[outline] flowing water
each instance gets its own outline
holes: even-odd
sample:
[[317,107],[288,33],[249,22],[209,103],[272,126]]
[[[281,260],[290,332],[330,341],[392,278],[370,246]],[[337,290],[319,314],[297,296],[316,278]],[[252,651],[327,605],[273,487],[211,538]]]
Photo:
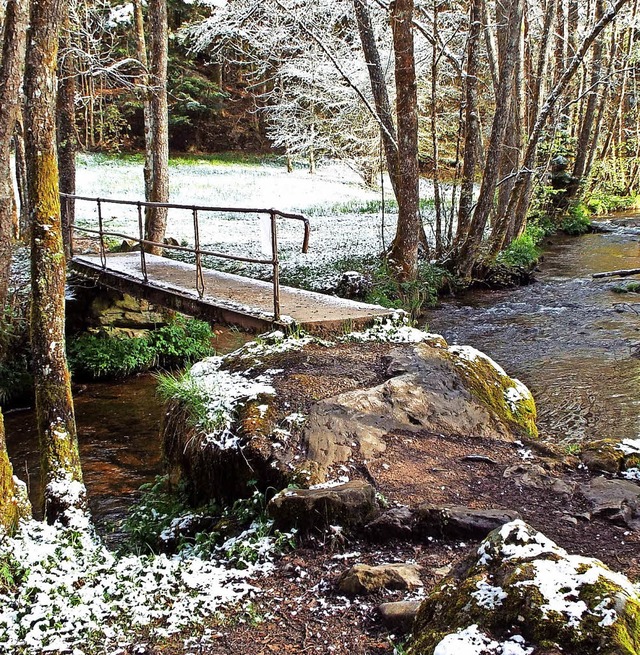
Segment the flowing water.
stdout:
[[629,216],[602,223],[607,232],[590,234],[580,238],[556,237],[548,245],[533,284],[513,290],[474,292],[444,303],[426,316],[429,331],[442,333],[450,343],[469,344],[491,356],[511,375],[519,378],[531,389],[537,402],[541,433],[557,441],[570,442],[607,437],[636,438],[640,432],[640,293],[617,294],[612,289],[629,283],[617,278],[593,279],[592,273],[640,267],[640,217]]

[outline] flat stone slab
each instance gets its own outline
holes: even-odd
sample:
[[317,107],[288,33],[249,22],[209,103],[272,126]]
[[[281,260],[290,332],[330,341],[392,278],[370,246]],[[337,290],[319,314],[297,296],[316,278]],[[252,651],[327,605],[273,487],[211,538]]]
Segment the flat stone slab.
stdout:
[[[113,283],[119,288],[128,280],[147,289],[172,293],[196,304],[218,308],[232,318],[227,320],[256,328],[267,327],[273,323],[273,287],[271,283],[209,269],[202,269],[204,282],[204,297],[200,299],[196,290],[196,269],[195,265],[145,253],[147,279],[146,284],[142,273],[140,252],[110,253],[106,256],[107,271],[103,269],[99,255],[75,255],[72,261],[74,267],[81,272],[99,273],[109,285],[109,277],[114,278]],[[310,331],[317,329],[330,331],[340,329],[347,323],[362,325],[380,316],[392,315],[392,310],[378,306],[285,286],[280,286],[280,313],[283,321],[292,320],[298,325]],[[245,324],[242,320],[243,315],[248,320]]]

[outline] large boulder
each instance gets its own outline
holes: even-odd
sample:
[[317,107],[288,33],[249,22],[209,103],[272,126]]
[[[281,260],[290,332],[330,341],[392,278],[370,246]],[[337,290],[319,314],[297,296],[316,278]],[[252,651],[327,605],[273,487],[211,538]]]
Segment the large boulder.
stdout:
[[475,552],[443,581],[422,604],[415,622],[412,641],[408,651],[412,655],[443,655],[451,653],[508,653],[515,655],[548,652],[543,649],[553,646],[559,652],[572,655],[638,655],[640,651],[640,599],[637,588],[623,575],[613,572],[598,560],[569,554],[532,527],[519,520],[507,524],[491,533]]
[[308,486],[343,477],[347,479],[366,469],[366,463],[384,457],[395,435],[460,435],[509,443],[520,437],[536,438],[535,403],[525,385],[509,377],[494,361],[470,347],[449,347],[443,338],[402,325],[388,328],[379,325],[368,332],[352,334],[331,344],[308,336],[287,338],[276,332],[246,346],[226,357],[211,358],[194,366],[175,386],[164,430],[164,450],[174,475],[186,481],[194,499],[235,498],[254,479],[263,487],[281,489],[289,485]]

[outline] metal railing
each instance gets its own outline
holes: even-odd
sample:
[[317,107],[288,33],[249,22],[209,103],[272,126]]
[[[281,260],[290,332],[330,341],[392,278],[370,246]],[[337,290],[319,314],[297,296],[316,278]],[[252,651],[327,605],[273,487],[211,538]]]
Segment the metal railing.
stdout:
[[[67,216],[73,216],[72,204],[78,201],[92,202],[97,205],[98,230],[78,226],[72,219],[69,226],[69,240],[71,256],[73,257],[73,235],[75,231],[98,235],[100,246],[100,258],[102,269],[107,270],[107,249],[105,245],[105,237],[114,237],[137,242],[140,246],[140,266],[144,281],[148,283],[146,248],[151,247],[195,254],[195,288],[200,299],[204,298],[205,288],[202,263],[202,255],[248,263],[271,265],[273,270],[273,295],[274,321],[280,321],[280,293],[277,218],[302,221],[304,225],[304,235],[302,249],[303,254],[308,251],[310,231],[309,219],[301,215],[283,212],[275,209],[214,207],[101,198],[96,198],[60,193],[61,199],[66,204]],[[272,258],[268,259],[260,259],[202,249],[200,245],[199,212],[251,214],[266,215],[270,216],[270,229]],[[155,242],[145,239],[145,223],[143,215],[143,208],[161,208],[187,210],[192,213],[194,236],[194,247]],[[132,206],[137,208],[138,228],[138,236],[133,236],[104,229],[103,206],[107,204]]]

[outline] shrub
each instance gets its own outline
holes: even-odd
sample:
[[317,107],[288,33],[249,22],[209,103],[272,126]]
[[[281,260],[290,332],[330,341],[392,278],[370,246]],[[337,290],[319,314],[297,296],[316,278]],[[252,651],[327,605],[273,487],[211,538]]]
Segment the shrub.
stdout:
[[171,323],[148,333],[143,337],[113,336],[103,332],[98,334],[84,333],[70,340],[68,348],[69,363],[74,375],[85,379],[118,378],[159,367],[166,368],[174,368],[207,356],[212,353],[211,341],[214,335],[208,323],[194,319],[179,317]]
[[571,206],[567,214],[561,219],[560,229],[570,235],[578,235],[583,234],[589,231],[591,227],[591,213],[588,207],[583,203],[579,202]]
[[545,229],[536,225],[529,225],[521,236],[515,239],[506,249],[502,251],[498,257],[498,263],[511,267],[520,267],[527,268],[533,265],[539,258],[541,251],[538,245],[541,241],[545,234]]

